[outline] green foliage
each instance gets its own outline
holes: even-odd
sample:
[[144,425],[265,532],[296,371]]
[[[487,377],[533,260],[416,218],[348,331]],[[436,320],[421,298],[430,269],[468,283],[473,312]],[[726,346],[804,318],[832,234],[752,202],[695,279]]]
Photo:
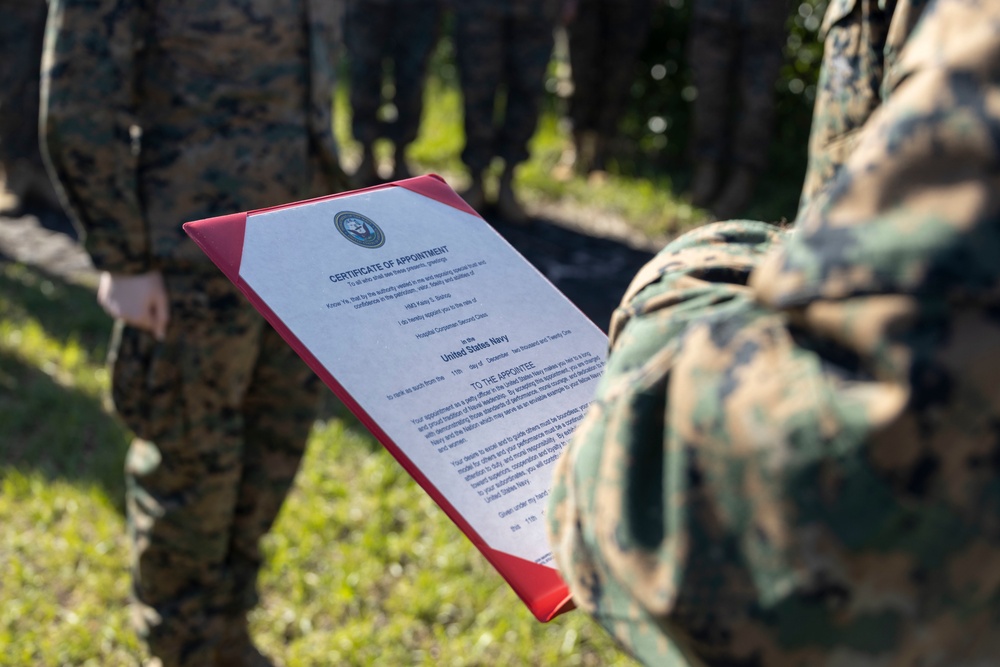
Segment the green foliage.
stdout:
[[[127,599],[129,584],[126,563],[127,548],[122,517],[104,489],[77,479],[51,479],[38,472],[5,465],[0,470],[0,565],[4,573],[0,589],[0,665],[15,667],[45,665],[131,666],[137,663],[140,650],[136,638],[128,629]],[[72,440],[54,449],[65,451]]]
[[0,563],[0,665],[135,665],[139,647],[127,627],[126,601],[128,586],[125,553],[121,470],[126,434],[101,406],[107,379],[103,364],[110,323],[96,305],[92,291],[18,264],[0,264]]
[[567,139],[560,130],[554,116],[550,115],[543,118],[531,145],[531,159],[523,165],[518,173],[518,180],[527,201],[536,203],[547,201],[572,201],[583,212],[611,215],[627,220],[631,226],[651,238],[673,236],[706,220],[705,213],[695,208],[674,193],[670,174],[631,176],[612,171],[602,178],[588,179],[577,176],[566,179],[555,176],[558,164]]

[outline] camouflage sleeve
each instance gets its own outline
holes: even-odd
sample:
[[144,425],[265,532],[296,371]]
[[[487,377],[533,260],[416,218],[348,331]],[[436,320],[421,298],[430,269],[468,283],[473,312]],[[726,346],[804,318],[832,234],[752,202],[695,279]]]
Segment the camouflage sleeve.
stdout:
[[884,86],[888,76],[896,71],[900,49],[921,14],[922,2],[899,2],[890,4],[860,0],[830,0],[819,34],[823,41],[823,64],[818,84],[810,134],[808,167],[801,194],[800,211],[804,210],[835,177],[856,145],[861,130],[889,92]]
[[590,410],[557,465],[548,518],[554,554],[579,607],[589,612],[631,652],[651,664],[802,664],[987,664],[1000,652],[996,601],[1000,592],[1000,505],[996,502],[1000,414],[1000,261],[1000,6],[988,0],[899,1],[899,8],[926,5],[885,84],[885,100],[863,127],[853,151],[831,183],[784,236],[743,222],[710,226],[674,241],[643,274],[616,315],[607,370]]
[[[674,240],[636,276],[611,320],[609,362],[590,409],[557,463],[547,518],[555,559],[573,594],[577,607],[590,613],[634,655],[647,664],[699,664],[681,616],[694,613],[699,602],[706,614],[718,595],[729,595],[726,569],[740,572],[722,559],[734,549],[711,508],[711,493],[700,483],[704,475],[687,444],[679,437],[689,421],[711,419],[718,422],[708,430],[718,432],[723,417],[712,404],[733,389],[741,389],[736,370],[721,387],[702,378],[678,378],[677,365],[694,350],[707,356],[718,354],[718,365],[745,362],[761,332],[754,325],[766,314],[755,302],[747,280],[764,255],[788,233],[762,222],[735,221],[704,226]],[[699,577],[688,562],[691,553],[695,562],[719,568]],[[715,535],[721,544],[704,547],[715,556],[695,553],[710,540],[701,535],[706,531]],[[697,580],[716,578],[716,597]],[[704,336],[705,321],[714,322],[719,332]],[[765,412],[769,397],[761,397]]]
[[151,268],[146,225],[137,187],[137,152],[134,148],[136,49],[142,36],[143,13],[139,0],[53,0],[50,5],[42,74],[41,130],[48,163],[61,189],[66,206],[84,232],[85,246],[97,269],[120,273],[139,273]]
[[800,210],[804,210],[822,188],[830,183],[855,145],[859,130],[881,103],[881,87],[885,64],[885,54],[881,45],[885,42],[891,14],[877,4],[852,0],[831,0],[819,32],[823,43],[823,64],[818,82],[809,140],[808,165],[801,194]]

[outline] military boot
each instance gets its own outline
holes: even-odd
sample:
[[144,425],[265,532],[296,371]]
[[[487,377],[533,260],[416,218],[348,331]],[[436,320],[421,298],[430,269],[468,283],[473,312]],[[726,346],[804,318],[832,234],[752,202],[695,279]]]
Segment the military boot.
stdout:
[[603,164],[597,165],[601,148],[601,139],[598,133],[592,130],[587,130],[579,133],[576,137],[576,160],[574,166],[577,173],[581,175],[587,175],[596,168],[603,169]]
[[553,169],[552,174],[555,179],[561,182],[569,181],[575,174],[575,166],[577,158],[577,151],[575,142],[571,141],[566,143],[562,152],[559,160]]
[[404,147],[398,147],[395,152],[394,163],[393,167],[392,180],[404,180],[412,177],[412,173],[408,166],[405,156],[405,151]]

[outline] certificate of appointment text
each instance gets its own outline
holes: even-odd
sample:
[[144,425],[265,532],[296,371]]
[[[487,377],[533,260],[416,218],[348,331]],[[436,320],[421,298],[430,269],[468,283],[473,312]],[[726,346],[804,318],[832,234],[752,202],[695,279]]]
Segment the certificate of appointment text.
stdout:
[[542,521],[554,462],[587,407],[603,369],[607,337],[481,218],[405,188],[391,187],[257,213],[247,219],[240,276],[376,424],[493,549],[543,565],[552,560]]

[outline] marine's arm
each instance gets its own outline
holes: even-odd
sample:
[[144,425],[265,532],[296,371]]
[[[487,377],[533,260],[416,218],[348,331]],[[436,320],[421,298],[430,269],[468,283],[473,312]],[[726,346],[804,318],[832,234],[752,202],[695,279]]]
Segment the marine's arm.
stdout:
[[136,54],[143,37],[142,8],[138,0],[51,0],[43,63],[40,126],[49,165],[63,192],[66,205],[83,232],[85,247],[98,270],[135,275],[151,268],[147,231],[138,188],[138,126],[135,116]]
[[146,220],[141,206],[138,184],[138,126],[135,116],[137,73],[136,54],[145,35],[143,6],[133,0],[52,0],[43,63],[40,123],[48,163],[64,194],[65,203],[84,235],[84,244],[96,268],[102,271],[97,297],[102,307],[112,316],[163,338],[169,316],[166,292],[158,268],[151,265]]

